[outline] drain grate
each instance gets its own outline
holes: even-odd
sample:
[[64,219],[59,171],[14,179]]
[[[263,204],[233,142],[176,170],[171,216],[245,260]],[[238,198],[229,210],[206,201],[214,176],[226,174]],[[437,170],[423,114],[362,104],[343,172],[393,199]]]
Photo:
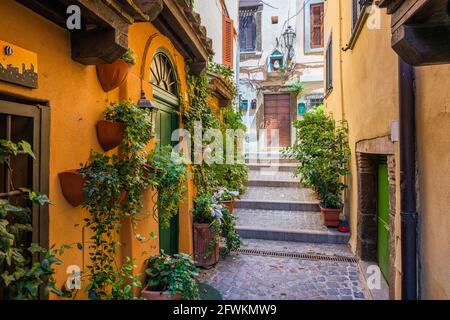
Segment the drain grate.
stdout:
[[305,260],[318,261],[342,262],[349,263],[357,263],[357,260],[353,257],[324,255],[311,253],[298,253],[292,252],[272,251],[256,249],[249,249],[241,248],[236,251],[236,253],[247,255],[252,255],[273,257],[280,258],[289,258]]

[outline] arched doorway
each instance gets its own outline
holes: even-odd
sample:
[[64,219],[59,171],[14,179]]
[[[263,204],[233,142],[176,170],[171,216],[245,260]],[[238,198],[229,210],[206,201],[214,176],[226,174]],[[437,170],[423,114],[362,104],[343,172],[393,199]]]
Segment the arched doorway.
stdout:
[[[165,50],[161,49],[153,56],[150,72],[150,82],[153,88],[154,105],[158,108],[158,112],[155,129],[157,142],[156,148],[159,148],[163,146],[172,145],[171,136],[173,131],[179,128],[179,118],[178,114],[179,106],[179,99],[177,74],[169,54]],[[178,253],[179,226],[178,215],[172,217],[170,229],[159,229],[159,239],[160,247],[165,253],[172,254]],[[165,208],[158,208],[159,212]]]

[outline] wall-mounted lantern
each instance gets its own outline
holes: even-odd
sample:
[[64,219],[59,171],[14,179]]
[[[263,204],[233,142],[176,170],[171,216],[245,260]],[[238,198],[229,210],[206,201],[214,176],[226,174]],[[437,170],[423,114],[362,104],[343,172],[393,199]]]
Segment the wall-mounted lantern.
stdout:
[[251,102],[251,109],[256,109],[257,107],[257,100],[255,99],[254,98]]
[[291,57],[291,52],[293,48],[295,39],[296,38],[296,34],[294,30],[291,26],[288,26],[286,30],[284,31],[283,36],[284,43],[288,52],[288,56]]
[[141,95],[140,99],[137,104],[139,108],[149,110],[150,112],[152,127],[152,136],[155,136],[156,122],[158,110],[152,103],[151,101],[147,99],[144,90],[141,90]]

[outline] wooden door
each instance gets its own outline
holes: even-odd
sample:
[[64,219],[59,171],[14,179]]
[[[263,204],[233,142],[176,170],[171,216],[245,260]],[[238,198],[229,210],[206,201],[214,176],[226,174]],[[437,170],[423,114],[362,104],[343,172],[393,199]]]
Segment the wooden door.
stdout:
[[264,100],[264,114],[265,128],[267,131],[267,142],[268,146],[272,146],[272,140],[273,130],[278,130],[279,136],[279,147],[285,147],[290,145],[291,139],[291,130],[290,103],[291,99],[290,95],[265,95]]

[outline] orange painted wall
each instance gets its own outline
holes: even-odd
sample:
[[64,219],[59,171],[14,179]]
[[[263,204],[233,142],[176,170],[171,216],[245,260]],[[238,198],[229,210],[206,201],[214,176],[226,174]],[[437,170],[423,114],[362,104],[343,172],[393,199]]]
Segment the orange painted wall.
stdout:
[[[141,23],[131,26],[129,32],[129,45],[138,55],[138,63],[132,69],[127,81],[122,87],[107,93],[103,92],[97,78],[95,66],[84,66],[70,59],[70,39],[68,31],[59,27],[12,0],[0,1],[0,11],[2,15],[0,22],[0,38],[38,54],[39,76],[39,88],[35,90],[28,89],[0,82],[0,92],[17,94],[27,98],[48,100],[51,109],[50,148],[50,198],[53,203],[49,211],[49,231],[50,243],[59,246],[63,244],[74,244],[82,241],[83,219],[89,214],[80,207],[74,208],[66,201],[62,195],[57,174],[64,170],[77,168],[88,160],[91,149],[102,152],[97,140],[95,127],[108,103],[128,98],[138,101],[140,90],[140,78],[139,73],[144,45],[150,35],[159,32],[149,23]],[[130,224],[125,222],[120,238],[123,243],[122,255],[118,257],[118,261],[128,255],[137,259],[139,272],[143,272],[143,261],[151,254],[157,253],[159,249],[159,240],[155,239],[143,244],[133,238]],[[185,98],[186,83],[184,59],[167,38],[160,35],[152,41],[145,65],[144,89],[151,100],[152,90],[149,84],[150,61],[156,49],[163,47],[169,51],[175,62],[180,82],[182,98]],[[192,182],[190,180],[187,200],[180,208],[180,251],[192,254],[192,220],[190,212],[194,192]],[[67,280],[66,266],[77,265],[81,267],[89,262],[87,252],[83,252],[75,248],[66,252],[63,258],[64,264],[57,268],[58,285],[62,285]],[[156,221],[149,213],[153,205],[151,192],[147,190],[144,194],[145,207],[135,232],[145,235],[152,231],[157,235],[159,230]],[[80,291],[77,298],[86,298],[84,291]],[[85,241],[88,241],[88,232],[85,232]]]

